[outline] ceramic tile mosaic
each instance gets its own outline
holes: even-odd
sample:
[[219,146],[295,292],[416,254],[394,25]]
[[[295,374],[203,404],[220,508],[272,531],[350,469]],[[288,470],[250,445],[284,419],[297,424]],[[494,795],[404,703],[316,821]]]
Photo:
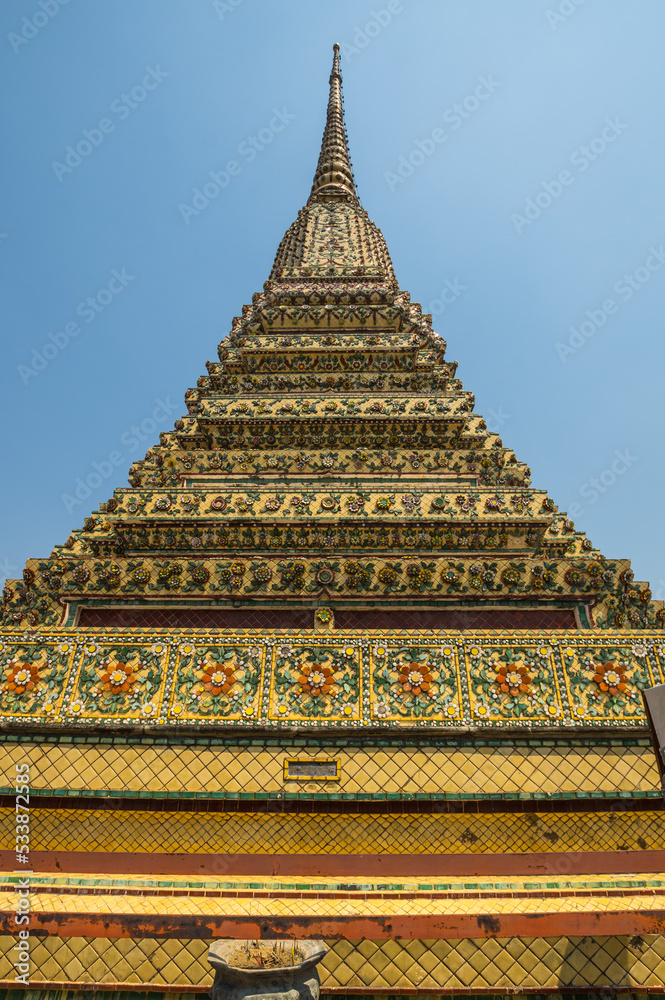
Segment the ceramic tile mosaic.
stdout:
[[[32,850],[163,853],[318,854],[488,854],[570,851],[662,850],[665,845],[665,812],[616,810],[611,812],[439,814],[434,813],[394,814],[303,813],[297,814],[164,811],[100,809],[45,809],[32,807],[30,825]],[[0,849],[10,849],[14,842],[15,810],[0,808]]]
[[[251,890],[252,895],[275,898],[281,895],[297,893],[299,898],[307,899],[310,894],[341,894],[348,898],[365,900],[374,895],[379,901],[388,895],[409,900],[416,894],[428,902],[428,897],[436,894],[437,898],[465,899],[475,906],[482,895],[486,904],[498,897],[551,898],[560,896],[609,897],[618,889],[628,895],[652,896],[654,905],[660,906],[665,890],[665,874],[654,872],[635,874],[576,875],[556,874],[519,876],[449,876],[397,878],[354,876],[353,881],[332,876],[319,876],[141,875],[120,875],[74,873],[62,874],[33,873],[29,877],[31,891],[44,896],[47,906],[51,891],[56,896],[75,888],[73,896],[90,897],[84,907],[93,906],[98,896],[123,894],[170,899],[185,895],[200,896],[199,890],[204,890],[207,897],[228,897]],[[21,873],[0,875],[0,886],[6,895],[21,883]]]
[[111,739],[101,744],[77,742],[31,743],[27,735],[20,743],[0,742],[0,773],[11,774],[16,762],[30,762],[30,785],[34,793],[43,790],[108,791],[134,793],[188,793],[246,795],[321,793],[327,796],[346,795],[507,795],[518,797],[548,793],[579,795],[600,793],[616,797],[619,792],[657,792],[660,784],[653,752],[646,740],[637,745],[606,741],[545,741],[538,745],[503,744],[488,746],[429,746],[422,740],[418,746],[339,746],[333,755],[340,761],[340,781],[284,782],[284,761],[294,756],[330,759],[330,751],[314,747],[282,746],[262,742],[259,746],[213,746],[179,745],[171,739],[152,744],[119,742]]
[[510,725],[548,726],[553,723],[594,725],[645,723],[641,689],[663,681],[658,633],[642,636],[638,642],[621,633],[582,638],[571,633],[563,641],[549,633],[477,633],[453,640],[420,633],[323,635],[295,631],[280,639],[267,630],[236,633],[221,640],[205,634],[188,638],[130,632],[72,638],[71,633],[31,638],[6,636],[0,655],[0,717],[75,725],[102,720],[188,725],[197,722],[242,725],[300,725],[304,723],[335,727],[365,724],[498,728]]
[[[665,920],[665,898],[652,895],[631,895],[629,890],[613,896],[589,895],[562,895],[558,897],[531,895],[492,898],[479,903],[477,891],[470,899],[464,896],[399,898],[367,895],[363,898],[307,895],[297,898],[283,896],[219,897],[131,895],[75,894],[60,894],[56,891],[31,894],[31,907],[34,914],[53,915],[74,914],[84,916],[101,914],[114,916],[127,915],[211,918],[264,917],[273,920],[290,917],[299,918],[332,919],[347,916],[384,918],[425,916],[444,917],[486,914],[489,908],[492,916],[511,915],[531,916],[574,913],[583,914],[639,912],[648,908],[660,913]],[[11,912],[16,902],[16,893],[0,892],[0,912]]]
[[[629,990],[661,990],[665,977],[665,936],[650,935],[638,938],[600,937],[505,938],[449,940],[329,941],[330,950],[319,967],[323,991],[343,993],[348,990],[388,993],[404,990],[477,992],[539,990],[555,993],[559,990],[611,987]],[[161,987],[174,990],[195,986],[206,992],[213,980],[212,971],[206,960],[210,940],[142,938],[138,939],[66,938],[48,937],[35,942],[33,985],[87,984]],[[0,938],[0,982],[14,984],[10,957],[13,938]]]
[[[310,197],[279,245],[269,279],[241,312],[186,400],[186,412],[129,470],[129,488],[119,488],[45,559],[34,559],[4,587],[0,636],[0,770],[10,794],[15,763],[29,764],[33,849],[125,852],[189,852],[362,852],[519,853],[524,851],[647,848],[662,840],[659,781],[646,727],[641,691],[665,680],[664,605],[634,576],[627,559],[607,559],[542,490],[531,487],[529,470],[478,415],[428,314],[399,287],[383,235],[362,208],[356,191],[344,126],[338,49],[335,45],[324,136]],[[164,999],[211,985],[206,936],[216,928],[312,927],[322,916],[364,940],[334,940],[322,966],[324,991],[347,992],[662,989],[665,978],[664,936],[499,938],[497,918],[566,929],[662,926],[663,882],[654,876],[540,880],[419,882],[391,893],[373,882],[355,893],[337,882],[212,881],[210,890],[176,879],[35,876],[32,898],[34,984],[24,1000],[61,1000],[64,986],[155,988]],[[39,795],[57,797],[225,799],[366,800],[509,798],[575,798],[628,803],[652,797],[652,812],[566,815],[392,815],[342,816],[145,812],[39,808]],[[12,938],[0,940],[0,978],[13,983]],[[0,906],[7,921],[16,906],[16,875],[0,889]],[[65,929],[105,934],[137,932],[136,938],[67,936]],[[212,732],[231,737],[199,744],[195,737]],[[442,937],[418,941],[418,925]],[[13,843],[4,811],[3,844]],[[468,937],[446,940],[460,926]]]

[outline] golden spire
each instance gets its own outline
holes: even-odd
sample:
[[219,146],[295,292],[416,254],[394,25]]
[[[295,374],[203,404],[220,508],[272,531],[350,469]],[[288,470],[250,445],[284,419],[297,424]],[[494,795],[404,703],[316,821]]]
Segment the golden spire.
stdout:
[[308,203],[331,199],[358,202],[348,148],[344,120],[342,94],[341,86],[342,82],[339,64],[339,46],[336,42],[333,47],[333,64],[329,82],[330,89],[326,123],[323,136],[321,150],[310,196]]

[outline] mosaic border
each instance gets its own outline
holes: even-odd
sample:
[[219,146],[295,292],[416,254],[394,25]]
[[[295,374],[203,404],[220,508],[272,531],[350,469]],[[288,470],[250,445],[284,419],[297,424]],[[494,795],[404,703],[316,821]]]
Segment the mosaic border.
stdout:
[[204,636],[191,641],[164,633],[162,638],[132,632],[122,635],[23,634],[5,642],[0,650],[0,717],[7,726],[127,726],[202,727],[341,730],[426,728],[433,731],[549,729],[553,726],[620,729],[647,725],[640,691],[665,681],[665,649],[659,634],[635,637],[624,633],[559,638],[545,633],[463,635],[456,638],[409,633],[347,634],[295,631],[279,638],[272,632],[245,633],[239,630],[224,636]]

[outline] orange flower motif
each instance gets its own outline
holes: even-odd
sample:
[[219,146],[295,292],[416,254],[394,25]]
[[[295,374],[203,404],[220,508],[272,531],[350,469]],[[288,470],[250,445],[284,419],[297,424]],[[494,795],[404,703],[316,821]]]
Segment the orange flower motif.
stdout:
[[514,668],[503,665],[497,668],[497,674],[496,681],[502,691],[515,696],[528,690],[531,679],[525,666],[521,666]]
[[429,692],[432,678],[426,667],[414,662],[410,663],[401,665],[400,672],[399,681],[405,692],[411,692],[417,695],[423,692]]
[[228,692],[235,681],[234,674],[234,668],[227,666],[216,670],[208,669],[203,675],[204,689],[215,695]]
[[310,665],[301,666],[302,675],[299,678],[299,682],[304,692],[308,692],[315,697],[321,694],[325,695],[330,691],[330,679],[333,674],[332,669],[326,666],[322,667]]
[[131,665],[123,662],[116,664],[114,668],[104,673],[101,678],[104,691],[110,691],[114,694],[129,691],[135,680],[134,669]]
[[593,680],[597,683],[601,690],[610,694],[614,695],[627,689],[627,676],[609,663],[603,666],[597,665],[595,669],[596,671]]
[[32,690],[38,677],[38,666],[27,664],[17,665],[13,661],[8,664],[9,668],[7,675],[7,681],[8,689],[20,694],[28,690]]

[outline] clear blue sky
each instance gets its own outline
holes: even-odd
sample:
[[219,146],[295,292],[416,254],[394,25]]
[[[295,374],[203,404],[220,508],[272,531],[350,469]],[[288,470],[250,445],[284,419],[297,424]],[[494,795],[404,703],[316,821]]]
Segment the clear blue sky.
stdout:
[[[5,0],[0,9],[0,85],[4,94],[1,233],[3,473],[0,575],[16,575],[28,556],[44,556],[125,480],[128,468],[182,412],[184,390],[194,384],[236,315],[266,279],[278,242],[308,196],[323,127],[332,42],[341,42],[348,131],[357,182],[364,205],[386,236],[400,284],[428,309],[481,413],[533,471],[533,484],[546,489],[608,557],[630,557],[638,579],[649,579],[657,596],[665,597],[665,560],[662,546],[665,245],[665,4],[657,0],[445,0],[337,1],[281,0]],[[180,208],[232,159],[240,165],[224,190],[196,215]],[[98,468],[104,480],[83,503],[62,502]]]

